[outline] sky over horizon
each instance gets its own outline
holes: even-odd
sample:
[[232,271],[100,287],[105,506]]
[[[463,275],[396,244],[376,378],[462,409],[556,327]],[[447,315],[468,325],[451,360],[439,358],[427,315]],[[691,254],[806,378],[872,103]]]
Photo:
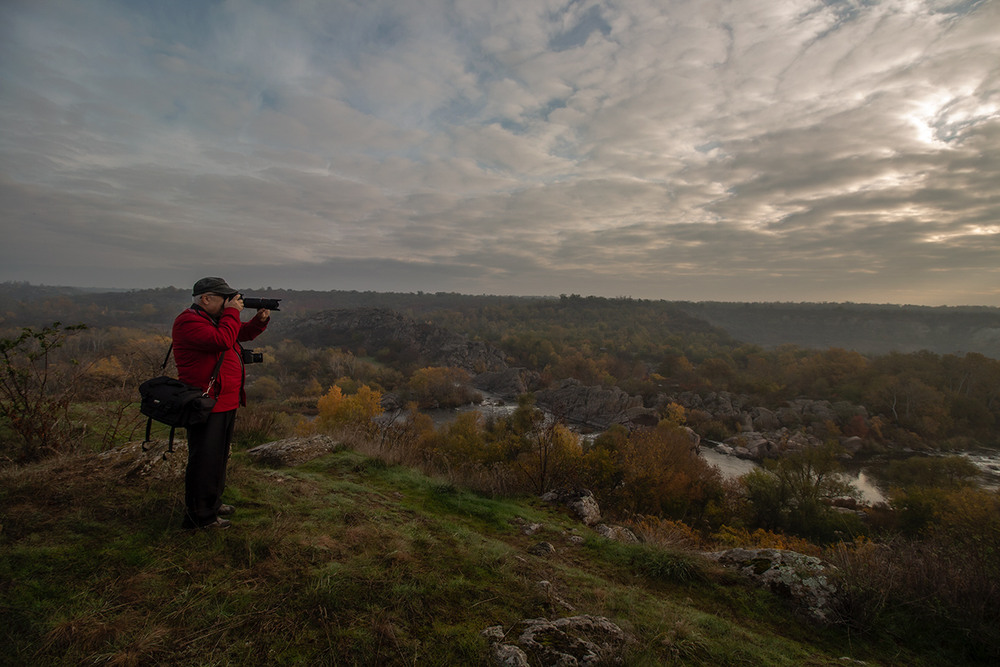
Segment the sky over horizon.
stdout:
[[254,1],[158,0],[9,0],[0,4],[0,280],[91,287],[186,287],[204,275],[222,275],[237,287],[534,295],[574,294],[696,301],[819,301],[1000,306],[1000,0],[572,0]]

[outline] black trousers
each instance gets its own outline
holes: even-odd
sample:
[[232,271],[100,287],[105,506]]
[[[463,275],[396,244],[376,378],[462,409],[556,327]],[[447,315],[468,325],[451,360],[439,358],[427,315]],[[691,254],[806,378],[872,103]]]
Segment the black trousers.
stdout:
[[205,423],[187,428],[188,448],[188,459],[185,477],[185,494],[186,516],[183,524],[188,527],[206,525],[216,520],[226,479],[226,471],[235,421],[236,409],[227,412],[212,413]]

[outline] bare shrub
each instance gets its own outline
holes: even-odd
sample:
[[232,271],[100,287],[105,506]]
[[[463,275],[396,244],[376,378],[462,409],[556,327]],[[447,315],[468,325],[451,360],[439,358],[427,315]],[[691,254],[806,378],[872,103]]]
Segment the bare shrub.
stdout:
[[865,541],[853,544],[842,544],[829,550],[827,557],[839,570],[838,580],[842,594],[839,612],[843,622],[857,631],[874,634],[882,632],[901,640],[918,644],[950,644],[967,652],[972,659],[1000,659],[1000,584],[997,580],[997,564],[984,559],[985,554],[936,539],[914,540],[898,538],[880,545]]
[[72,360],[59,360],[57,352],[70,334],[86,328],[83,324],[65,327],[56,322],[39,330],[24,327],[18,336],[0,338],[0,413],[13,437],[14,442],[3,442],[0,455],[18,462],[34,461],[45,455],[73,449],[80,441],[82,433],[71,421],[69,409],[79,385],[74,380],[80,369]]

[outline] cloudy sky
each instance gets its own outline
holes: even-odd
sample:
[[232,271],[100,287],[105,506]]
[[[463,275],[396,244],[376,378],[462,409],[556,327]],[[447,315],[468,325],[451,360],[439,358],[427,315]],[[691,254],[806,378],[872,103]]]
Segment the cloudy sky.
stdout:
[[0,4],[0,281],[103,287],[187,286],[203,275],[223,275],[235,286],[538,295],[577,294],[678,300],[801,301],[1000,305],[1000,0],[87,0],[3,0]]

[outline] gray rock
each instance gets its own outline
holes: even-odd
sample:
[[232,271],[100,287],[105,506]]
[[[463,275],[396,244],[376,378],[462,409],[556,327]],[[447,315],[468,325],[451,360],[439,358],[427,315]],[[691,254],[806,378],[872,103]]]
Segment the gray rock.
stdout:
[[262,444],[247,450],[247,454],[255,462],[263,465],[280,466],[295,466],[341,449],[343,445],[328,435],[316,435],[302,438],[298,437],[284,439]]
[[612,526],[604,524],[598,524],[595,528],[595,532],[608,539],[625,543],[634,544],[640,541],[633,531],[625,527],[616,525]]
[[781,423],[776,414],[772,411],[762,407],[754,407],[750,412],[752,420],[753,430],[760,431],[770,431],[775,430],[781,427]]
[[560,419],[603,429],[615,424],[626,424],[630,422],[629,414],[645,414],[641,396],[631,396],[617,387],[585,386],[577,380],[571,378],[559,381],[552,387],[535,392],[536,402],[538,406],[547,410]]
[[511,644],[504,644],[505,634],[502,626],[492,626],[482,631],[481,635],[490,643],[490,656],[492,663],[498,667],[529,667],[527,655],[519,648]]
[[153,479],[162,480],[174,480],[183,479],[185,472],[188,453],[187,442],[182,437],[174,441],[173,452],[167,453],[168,445],[167,440],[157,440],[144,444],[138,441],[127,443],[119,447],[98,453],[83,464],[76,464],[89,466],[95,474],[111,472],[123,480],[132,481]]
[[537,532],[542,528],[542,524],[538,523],[529,523],[522,526],[521,530],[522,534],[527,535],[532,535]]
[[495,394],[505,399],[512,400],[525,393],[537,389],[541,378],[537,372],[521,368],[507,368],[502,370],[484,372],[475,376],[472,382],[474,387],[480,390]]
[[[516,641],[516,646],[504,642],[503,629],[488,628],[489,634],[483,633],[491,644],[491,653],[496,661],[497,646],[510,646],[518,649],[524,654],[528,664],[565,667],[617,663],[623,663],[623,652],[636,640],[607,618],[587,615],[582,615],[551,620],[540,618],[523,620],[517,625],[523,628]],[[494,663],[518,665],[523,663]],[[512,655],[508,650],[502,655]]]
[[538,587],[546,598],[548,604],[550,608],[561,607],[569,611],[575,611],[575,607],[558,595],[553,585],[547,580],[538,581]]
[[601,515],[599,505],[590,490],[568,490],[560,489],[548,492],[540,497],[545,502],[565,504],[585,525],[593,526],[600,521]]
[[534,555],[541,556],[546,556],[554,554],[557,551],[551,543],[543,541],[535,544],[528,549],[528,552]]
[[705,554],[711,559],[727,567],[735,569],[747,577],[777,594],[792,600],[807,617],[818,622],[826,623],[834,621],[833,603],[839,594],[829,575],[835,572],[835,568],[814,557],[788,550],[735,548],[729,550]]

